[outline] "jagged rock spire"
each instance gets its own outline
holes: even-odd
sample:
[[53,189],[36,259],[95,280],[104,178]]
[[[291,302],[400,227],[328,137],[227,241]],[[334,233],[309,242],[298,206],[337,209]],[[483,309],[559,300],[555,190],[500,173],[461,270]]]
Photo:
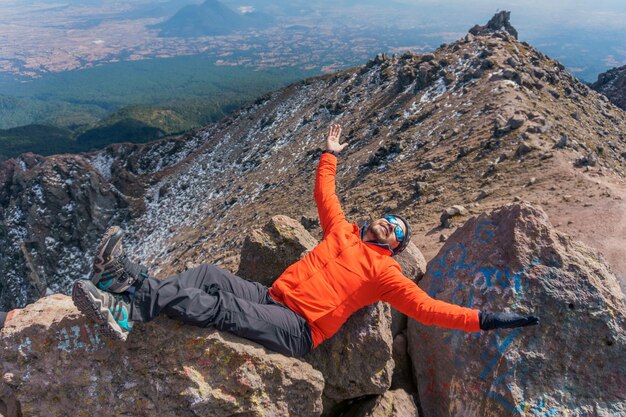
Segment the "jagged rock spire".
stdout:
[[510,11],[500,11],[495,14],[489,21],[485,26],[476,25],[469,30],[470,33],[474,35],[482,35],[499,31],[505,31],[512,35],[516,40],[518,37],[518,33],[516,29],[510,24]]

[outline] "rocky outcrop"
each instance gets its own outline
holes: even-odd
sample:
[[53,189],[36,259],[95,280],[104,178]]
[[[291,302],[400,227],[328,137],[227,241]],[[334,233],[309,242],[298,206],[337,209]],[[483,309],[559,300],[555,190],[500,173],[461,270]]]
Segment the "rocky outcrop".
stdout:
[[626,64],[624,66],[613,68],[603,73],[599,74],[596,82],[591,85],[592,88],[603,94],[614,104],[624,110],[626,110]]
[[553,229],[543,210],[525,203],[506,206],[471,219],[451,236],[439,253],[429,264],[421,285],[432,297],[482,310],[530,313],[540,316],[541,326],[471,334],[408,323],[409,348],[417,380],[421,407],[425,415],[432,417],[455,415],[470,417],[494,417],[517,416],[531,409],[537,415],[617,416],[626,414],[626,316],[626,300],[614,276],[601,257],[577,241]]
[[74,155],[46,157],[26,153],[19,158],[4,162],[0,167],[0,266],[0,309],[7,310],[32,302],[48,293],[67,292],[72,281],[88,275],[91,269],[93,252],[102,232],[113,222],[120,222],[126,218],[128,205],[124,196],[108,183],[83,156]]
[[496,32],[500,31],[504,31],[512,35],[516,40],[518,37],[518,33],[516,29],[510,24],[510,11],[500,11],[491,18],[485,26],[476,25],[468,31],[473,35],[485,35]]
[[321,396],[324,384],[321,374],[302,361],[270,352],[251,342],[225,333],[183,325],[163,317],[149,324],[137,325],[125,343],[112,342],[102,338],[95,327],[83,318],[67,296],[55,295],[46,297],[27,307],[0,332],[0,376],[0,412],[4,417],[82,415],[131,416],[319,416],[323,410]]

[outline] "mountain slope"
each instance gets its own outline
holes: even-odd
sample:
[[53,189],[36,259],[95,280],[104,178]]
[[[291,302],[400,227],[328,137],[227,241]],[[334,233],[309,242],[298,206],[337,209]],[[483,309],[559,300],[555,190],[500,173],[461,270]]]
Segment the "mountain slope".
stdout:
[[[184,136],[143,145],[120,144],[88,155],[51,160],[29,156],[0,164],[0,196],[2,219],[0,251],[4,280],[0,301],[5,305],[20,305],[37,297],[34,287],[67,292],[72,279],[87,275],[96,237],[109,223],[122,223],[129,232],[126,244],[129,253],[149,265],[153,274],[164,276],[210,260],[235,271],[243,235],[275,214],[285,214],[311,224],[317,215],[312,196],[314,174],[328,124],[342,123],[348,145],[340,157],[336,186],[346,214],[353,222],[391,209],[405,214],[414,225],[416,243],[429,258],[440,248],[439,236],[450,232],[437,226],[442,209],[461,203],[475,214],[518,198],[542,205],[558,228],[602,251],[624,283],[626,272],[623,237],[626,233],[626,118],[623,111],[567,73],[560,64],[504,31],[491,31],[442,46],[432,54],[380,55],[361,67],[297,83],[263,97],[220,122]],[[91,208],[87,213],[68,212],[71,233],[56,212],[73,200],[75,191],[63,185],[69,180],[93,182],[80,204]],[[63,163],[72,166],[56,172],[52,167]],[[61,249],[76,248],[72,254]]]

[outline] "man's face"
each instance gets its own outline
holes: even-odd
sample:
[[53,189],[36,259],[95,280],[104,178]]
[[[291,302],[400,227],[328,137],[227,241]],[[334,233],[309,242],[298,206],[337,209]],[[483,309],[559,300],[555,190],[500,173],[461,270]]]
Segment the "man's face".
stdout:
[[382,218],[375,220],[371,223],[363,237],[363,241],[376,241],[381,244],[388,244],[392,249],[396,249],[400,245],[400,241],[396,238],[395,227],[401,227],[403,235],[406,235],[406,227],[400,219],[394,218],[399,225],[394,224],[385,218]]

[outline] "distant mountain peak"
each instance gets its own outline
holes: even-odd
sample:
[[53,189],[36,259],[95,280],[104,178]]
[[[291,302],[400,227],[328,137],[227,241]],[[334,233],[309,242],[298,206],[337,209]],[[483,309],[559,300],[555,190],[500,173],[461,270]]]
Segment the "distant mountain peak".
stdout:
[[251,8],[244,8],[245,11],[234,11],[218,0],[207,0],[201,4],[185,6],[169,19],[152,27],[160,30],[159,35],[163,37],[195,37],[221,35],[226,35],[239,30],[257,29],[267,27],[274,22],[273,17],[262,13],[256,12]]
[[474,35],[483,35],[500,31],[504,31],[512,35],[516,39],[518,39],[518,33],[516,29],[511,25],[510,20],[510,11],[503,11],[498,12],[490,19],[486,25],[482,26],[476,25],[469,30],[470,33]]

